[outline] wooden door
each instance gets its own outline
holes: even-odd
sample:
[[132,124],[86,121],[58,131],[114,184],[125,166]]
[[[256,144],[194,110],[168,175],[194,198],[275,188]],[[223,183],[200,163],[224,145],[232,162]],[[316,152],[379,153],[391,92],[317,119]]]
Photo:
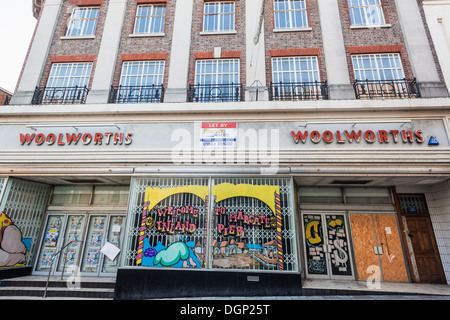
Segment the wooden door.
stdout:
[[413,250],[420,281],[422,283],[434,283],[445,284],[446,282],[444,273],[438,251],[437,245],[434,238],[434,234],[429,217],[417,216],[407,216],[406,218],[408,230],[408,236],[411,242]]

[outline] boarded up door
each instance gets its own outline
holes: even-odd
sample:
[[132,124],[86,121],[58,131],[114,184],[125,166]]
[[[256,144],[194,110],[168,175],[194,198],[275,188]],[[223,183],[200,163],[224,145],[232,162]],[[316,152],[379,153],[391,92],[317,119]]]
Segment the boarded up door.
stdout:
[[408,280],[403,253],[397,226],[395,215],[391,214],[350,214],[356,263],[358,271],[358,279],[367,279],[372,274],[367,271],[369,267],[374,266],[379,267],[382,273],[382,280],[389,281],[407,282]]

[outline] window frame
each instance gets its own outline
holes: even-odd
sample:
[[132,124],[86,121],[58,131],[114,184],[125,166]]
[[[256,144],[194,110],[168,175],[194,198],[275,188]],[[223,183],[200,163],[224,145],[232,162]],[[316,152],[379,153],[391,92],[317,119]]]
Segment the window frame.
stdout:
[[[73,8],[73,10],[69,19],[68,27],[66,31],[65,38],[95,38],[95,36],[98,24],[98,20],[100,15],[100,7],[96,6],[91,6],[89,7],[77,7]],[[73,34],[73,31],[77,29],[74,28],[75,21],[80,21],[82,27],[78,29],[84,31],[79,34]],[[86,33],[89,29],[88,25],[88,21],[95,21],[92,29],[93,29],[91,33]],[[85,11],[86,13],[80,18],[75,18],[75,14],[79,11]],[[93,18],[88,16],[89,12],[94,12],[92,11],[96,11],[96,16]]]
[[[77,87],[80,88],[84,87],[88,87],[90,80],[93,66],[93,62],[65,62],[61,63],[53,63],[46,84],[46,88],[73,88]],[[69,85],[69,83],[73,83],[76,78],[84,79],[81,85]],[[75,68],[79,66],[83,67],[82,68],[82,76],[77,76]],[[63,71],[64,66],[70,69],[70,72],[65,74],[66,75],[61,75]],[[58,79],[63,79],[63,85],[53,85],[54,83],[58,83]]]
[[[121,86],[141,86],[162,85],[164,81],[165,61],[163,60],[146,60],[138,61],[132,60],[134,61],[124,61],[122,65],[120,78],[119,82]],[[150,64],[154,64],[155,69],[160,70],[160,73],[146,73],[128,74],[124,75],[124,72],[127,68],[131,70],[133,69],[133,64],[139,65],[137,67],[142,69],[142,71],[150,67]],[[124,84],[124,79],[131,78],[129,77],[134,77],[139,78],[139,84],[130,85],[126,80]],[[143,84],[145,78],[149,78],[152,77],[158,79],[158,81],[152,81],[152,83],[147,83]]]
[[[201,34],[236,33],[236,1],[209,1],[204,3],[203,14],[202,26],[202,30]],[[222,28],[221,26],[223,23],[225,16],[231,16],[231,28],[227,29]],[[218,16],[214,21],[213,25],[213,29],[206,29],[209,25],[207,17],[211,16]],[[218,9],[217,12],[212,12],[214,13],[207,12],[207,8],[215,6],[216,5]],[[224,11],[224,5],[232,5],[232,11],[228,12]]]
[[[273,57],[271,61],[272,71],[272,79],[273,83],[280,83],[279,78],[283,79],[283,74],[290,74],[291,79],[288,83],[295,83],[316,82],[314,81],[320,82],[320,70],[318,58],[317,56],[291,56],[287,57]],[[289,67],[294,66],[294,68],[294,69],[282,70],[279,69],[275,70],[275,63],[278,63],[279,66],[283,66],[284,63],[288,63]],[[316,68],[309,69],[301,69],[302,62],[306,63],[308,67],[315,65]],[[309,81],[301,81],[303,72],[308,74]],[[295,78],[293,82],[292,79],[293,75]],[[295,68],[297,67],[297,66],[301,68]],[[281,81],[283,83],[287,83],[285,82]],[[278,81],[274,80],[277,79]]]
[[[167,8],[166,3],[154,3],[152,4],[138,4],[136,10],[136,14],[133,29],[133,34],[131,35],[138,36],[143,36],[162,35],[165,33],[165,29],[166,19]],[[145,32],[137,32],[139,18],[140,19],[148,20],[147,26]],[[151,13],[147,16],[139,16],[139,10],[144,7],[150,7]],[[159,31],[152,31],[151,28],[153,21],[158,19],[159,17],[161,20],[161,22],[159,25]],[[156,15],[155,12],[158,8],[163,8],[163,15]]]
[[[232,84],[230,83],[236,84],[240,84],[240,59],[236,58],[228,58],[226,59],[206,59],[196,60],[195,65],[195,71],[194,78],[195,76],[194,84],[207,85],[211,84],[213,85]],[[204,81],[197,81],[200,77],[204,78],[210,76],[216,79],[219,77],[223,77],[224,74],[235,76],[237,76],[237,81],[226,82],[222,82],[214,81],[207,83]],[[234,70],[226,73],[222,72],[218,72],[219,70],[219,65],[221,65],[222,71],[225,62],[229,61],[232,65]],[[200,67],[207,68],[207,63],[212,63],[212,69],[216,68],[216,72],[206,73],[199,73]]]
[[[274,31],[288,31],[293,30],[291,31],[306,30],[312,30],[309,26],[308,19],[308,15],[307,11],[306,0],[273,0],[274,20]],[[290,17],[285,21],[286,27],[279,27],[279,20],[277,18],[281,12],[285,12],[285,15]],[[304,24],[300,25],[293,25],[293,21],[296,21],[296,12],[301,12],[301,21],[304,21]],[[288,8],[284,10],[277,10],[277,2],[283,2],[287,4]],[[296,9],[294,3],[298,1],[303,8]]]
[[[355,80],[359,81],[372,80],[381,81],[390,80],[400,80],[405,78],[405,75],[402,62],[401,55],[398,53],[371,53],[369,54],[354,54],[351,56],[355,79]],[[392,77],[392,79],[388,77],[382,77],[380,75],[386,75],[385,70],[392,70],[392,74],[397,73],[397,77]],[[357,66],[364,66],[365,61],[364,62],[364,58],[369,57],[371,68],[357,68]],[[389,62],[390,67],[385,67],[379,64],[384,57],[387,57]],[[368,71],[372,73],[372,75],[377,75],[377,77],[369,78],[367,76]],[[363,73],[366,75],[364,79],[357,75]],[[392,61],[398,61],[397,65],[392,66]],[[358,61],[358,65],[354,65],[356,60]]]
[[[347,0],[347,5],[348,5],[351,27],[358,28],[384,26],[391,26],[386,23],[383,7],[381,0],[375,0],[378,4],[369,4],[367,0]],[[368,19],[372,16],[368,14],[370,9],[374,9],[377,13],[379,22],[375,23],[370,23]],[[354,12],[359,12],[359,17],[362,23],[355,23],[354,16]],[[359,5],[351,5],[351,1],[358,1]]]

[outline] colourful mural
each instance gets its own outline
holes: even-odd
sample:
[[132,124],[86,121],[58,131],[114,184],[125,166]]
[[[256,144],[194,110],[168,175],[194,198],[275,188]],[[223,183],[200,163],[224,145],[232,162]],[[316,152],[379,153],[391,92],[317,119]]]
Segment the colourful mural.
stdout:
[[20,229],[14,224],[11,218],[2,212],[0,215],[0,267],[10,267],[21,266],[25,264],[30,242],[29,239],[22,239],[22,233]]
[[[207,226],[210,187],[195,185],[169,188],[147,187],[145,191],[145,202],[140,220],[136,264],[142,266],[192,268],[205,268],[208,261],[213,268],[250,268],[284,270],[282,235],[282,226],[280,191],[278,186],[242,184],[220,183],[212,187],[211,230]],[[208,233],[210,233],[211,243],[207,245]]]

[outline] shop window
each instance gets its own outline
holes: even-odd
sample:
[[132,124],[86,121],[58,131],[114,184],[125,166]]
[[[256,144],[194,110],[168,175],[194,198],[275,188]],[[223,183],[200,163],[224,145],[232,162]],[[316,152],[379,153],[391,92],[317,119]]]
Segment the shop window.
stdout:
[[91,186],[55,186],[51,202],[52,205],[89,205],[91,200],[92,188]]
[[0,196],[2,196],[0,207],[0,254],[2,258],[0,262],[0,269],[4,268],[30,266],[34,259],[42,223],[42,218],[46,210],[51,188],[47,185],[13,178],[3,179],[0,178]]
[[93,204],[104,205],[126,205],[128,200],[129,190],[129,186],[97,186],[94,190],[93,200]]
[[132,183],[128,216],[126,252],[124,262],[125,266],[254,270],[281,270],[297,271],[298,267],[292,194],[293,193],[292,179],[260,179],[256,178],[244,179],[225,178],[199,179],[157,179],[135,178]]
[[347,204],[392,204],[392,199],[390,191],[388,188],[344,188],[345,199]]
[[308,27],[307,15],[306,4],[306,0],[274,0],[275,30],[280,29],[291,29],[304,28]]
[[343,196],[341,188],[331,188],[309,187],[299,187],[298,191],[301,203],[343,203]]

